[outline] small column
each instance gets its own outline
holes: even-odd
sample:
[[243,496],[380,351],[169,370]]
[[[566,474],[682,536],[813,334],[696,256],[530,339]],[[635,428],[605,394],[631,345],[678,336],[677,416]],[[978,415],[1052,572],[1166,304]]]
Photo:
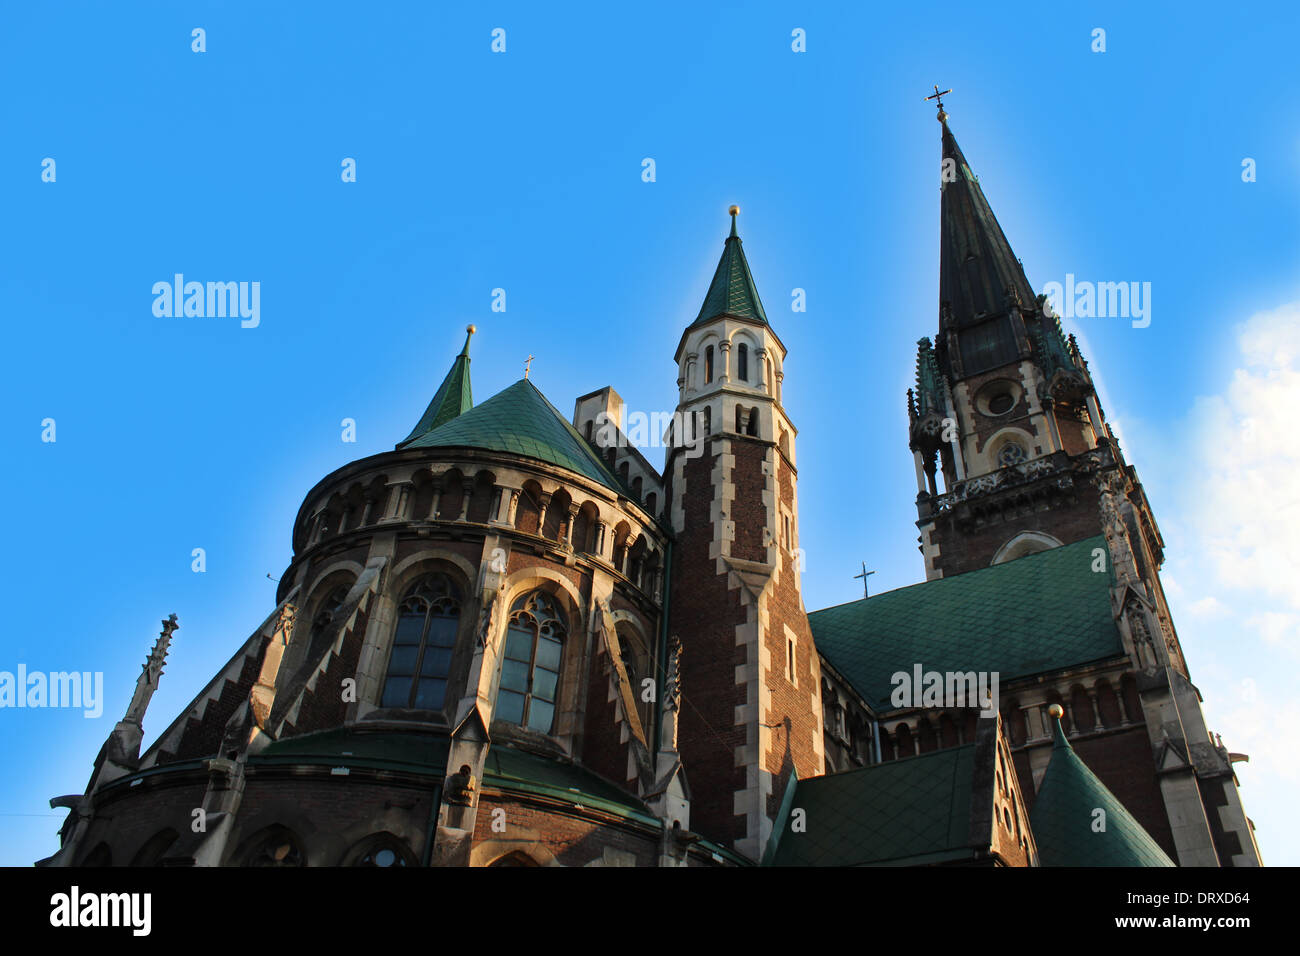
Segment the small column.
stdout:
[[521,489],[510,488],[509,493],[507,516],[507,523],[514,527],[516,520],[517,507],[520,497]]
[[443,488],[441,476],[435,476],[432,481],[432,493],[429,511],[426,517],[428,521],[436,521]]
[[326,515],[326,511],[322,510],[313,516],[311,530],[308,542],[308,547],[313,546],[319,542],[323,536]]
[[467,520],[467,513],[474,486],[474,480],[466,477],[462,482],[462,496],[460,513],[456,520],[459,522],[463,522]]
[[914,451],[914,457],[918,494],[925,494],[927,491],[922,454],[919,449]]
[[755,353],[757,361],[758,371],[758,388],[762,391],[767,392],[766,367],[766,359],[768,352],[766,348],[758,348]]
[[360,522],[358,527],[364,527],[370,524],[376,500],[374,495],[368,493],[365,498],[365,503]]
[[595,531],[593,547],[593,555],[603,560],[608,561],[605,548],[607,537],[608,526],[605,521],[598,520],[595,524]]
[[539,513],[538,514],[538,528],[536,532],[539,537],[545,537],[545,527],[547,514],[553,494],[552,492],[541,491],[538,496]]
[[1097,692],[1094,688],[1087,691],[1089,697],[1091,702],[1094,718],[1094,722],[1093,731],[1102,729],[1102,724]]
[[781,403],[782,384],[784,376],[783,371],[778,370],[773,374],[776,381],[775,398],[777,405]]
[[564,543],[571,551],[574,547],[573,542],[573,530],[576,519],[580,509],[578,505],[571,503],[568,509],[568,521],[565,530]]
[[718,383],[726,385],[729,381],[729,371],[730,365],[729,356],[731,348],[731,343],[727,340],[722,340],[719,344],[719,360],[720,370],[714,370],[720,372],[715,376]]
[[1043,705],[1040,703],[1021,705],[1025,724],[1026,742],[1044,737],[1044,725],[1041,711]]
[[388,493],[383,515],[379,522],[390,522],[396,520],[402,500],[403,483],[395,482],[388,485]]

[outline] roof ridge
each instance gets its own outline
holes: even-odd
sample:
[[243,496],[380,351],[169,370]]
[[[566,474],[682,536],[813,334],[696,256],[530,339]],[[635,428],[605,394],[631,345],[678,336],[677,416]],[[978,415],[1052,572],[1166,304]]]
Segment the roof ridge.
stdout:
[[936,586],[944,582],[951,582],[965,579],[972,575],[1014,565],[1018,562],[1044,555],[1056,554],[1068,548],[1073,548],[1104,537],[1102,533],[1093,536],[1017,557],[997,564],[973,569],[957,574],[934,579],[916,582],[891,589],[870,597],[852,600],[807,612],[809,616],[870,601],[878,601],[883,598],[924,586]]

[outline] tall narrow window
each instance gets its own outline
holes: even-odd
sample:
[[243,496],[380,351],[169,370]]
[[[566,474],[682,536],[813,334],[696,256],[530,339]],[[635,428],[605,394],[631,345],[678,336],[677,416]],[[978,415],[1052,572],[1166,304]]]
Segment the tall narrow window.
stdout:
[[458,628],[461,599],[459,591],[446,575],[438,573],[424,576],[408,590],[400,605],[381,706],[437,710],[443,707],[452,653]]
[[714,353],[714,349],[712,345],[705,348],[705,364],[704,368],[705,374],[705,384],[713,382]]
[[304,667],[315,667],[325,649],[328,640],[333,634],[332,625],[345,602],[350,587],[340,585],[329,593],[319,607],[311,628]]
[[748,348],[746,344],[742,343],[738,345],[738,380],[748,382]]
[[542,733],[551,733],[555,712],[563,644],[567,631],[567,620],[551,596],[542,591],[535,591],[521,597],[513,606],[509,620],[496,707],[496,717]]

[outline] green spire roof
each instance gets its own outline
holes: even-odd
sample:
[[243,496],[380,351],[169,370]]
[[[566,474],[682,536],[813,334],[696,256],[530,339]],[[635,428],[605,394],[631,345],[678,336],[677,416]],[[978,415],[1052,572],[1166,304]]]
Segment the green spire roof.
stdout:
[[737,206],[731,206],[732,221],[731,232],[725,243],[723,253],[699,314],[693,325],[725,314],[753,320],[767,324],[766,316],[743,251],[736,227],[736,216],[739,211]]
[[473,405],[471,392],[469,342],[476,329],[471,324],[467,329],[465,344],[423,415],[411,433],[395,447],[402,449],[421,437],[469,410]]
[[525,456],[579,473],[621,494],[627,493],[616,477],[598,457],[581,435],[525,377],[489,399],[409,443],[408,448],[459,447],[476,448]]
[[[1175,865],[1155,841],[1073,751],[1062,730],[1059,718],[1053,717],[1054,748],[1030,815],[1031,826],[1043,866],[1113,866],[1167,867]],[[1094,830],[1101,819],[1097,809],[1105,811],[1105,831]]]

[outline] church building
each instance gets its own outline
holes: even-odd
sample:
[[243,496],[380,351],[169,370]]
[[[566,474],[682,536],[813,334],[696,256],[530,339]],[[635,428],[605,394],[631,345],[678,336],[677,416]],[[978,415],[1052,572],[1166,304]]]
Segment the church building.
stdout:
[[731,210],[731,230],[699,313],[684,323],[675,354],[677,402],[660,468],[629,437],[623,401],[611,386],[577,396],[570,419],[525,377],[477,405],[472,402],[469,335],[421,418],[392,450],[343,465],[308,491],[292,524],[292,555],[269,614],[143,753],[143,720],[178,623],[168,618],[144,666],[129,708],[101,748],[85,791],[50,801],[69,811],[49,866],[742,866],[760,865],[1257,866],[1261,861],[1227,748],[1209,730],[1159,579],[1164,543],[1140,481],[1108,426],[1084,355],[1028,281],[939,107],[943,166],[938,329],[918,342],[915,387],[906,395],[922,583],[808,613],[801,592],[797,432],[782,399],[818,361],[804,355],[787,381],[787,350],[764,310]]

